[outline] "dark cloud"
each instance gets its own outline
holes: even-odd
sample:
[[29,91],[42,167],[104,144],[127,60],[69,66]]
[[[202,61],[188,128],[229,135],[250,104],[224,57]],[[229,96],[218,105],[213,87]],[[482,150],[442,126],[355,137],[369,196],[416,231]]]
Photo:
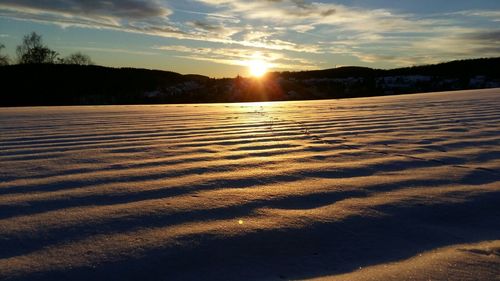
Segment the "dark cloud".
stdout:
[[309,3],[308,3],[304,0],[263,0],[267,2],[278,3],[286,2],[288,1],[294,3],[296,7],[303,9],[312,9],[313,7],[313,5]]
[[173,26],[167,24],[159,23],[151,23],[141,22],[137,23],[134,22],[123,25],[122,29],[129,31],[138,32],[149,34],[161,34],[166,35],[164,34],[177,35],[184,35],[189,34]]
[[497,31],[484,31],[472,33],[468,33],[464,35],[464,39],[481,42],[488,43],[500,43],[500,30],[495,30]]
[[0,7],[0,17],[19,19],[24,19],[37,22],[41,22],[54,23],[62,25],[83,25],[92,27],[107,28],[115,28],[119,27],[116,22],[114,22],[97,18],[92,18],[88,17],[82,18],[68,17],[64,17],[52,13],[50,14],[45,14],[33,13],[22,11],[16,11],[2,10]]
[[474,52],[480,54],[492,55],[496,56],[500,55],[500,46],[496,45],[494,46],[490,46],[482,47],[474,49]]
[[43,12],[53,12],[68,13],[76,15],[97,16],[107,16],[131,19],[137,19],[150,17],[165,16],[171,12],[155,1],[127,0],[4,0],[0,2],[0,6],[15,8],[19,8],[34,9]]
[[304,0],[292,0],[292,1],[298,8],[305,9],[313,9],[313,5],[312,5],[308,3]]
[[46,22],[63,25],[78,25],[96,28],[107,28],[120,30],[124,31],[178,37],[185,37],[187,34],[171,23],[167,16],[172,12],[156,1],[128,0],[0,0],[0,16],[10,18],[22,19],[41,22]]
[[327,17],[332,15],[336,13],[336,9],[331,8],[327,9],[322,9],[316,5],[315,5],[304,0],[264,0],[267,2],[275,3],[290,2],[294,5],[297,10],[295,10],[289,11],[289,13],[297,16],[302,17],[314,15],[319,15],[323,17]]
[[201,21],[194,21],[189,24],[196,28],[212,32],[217,32],[222,30],[223,28],[220,26],[213,25],[209,23]]
[[460,37],[460,41],[464,41],[463,45],[471,45],[474,53],[490,56],[496,56],[500,55],[500,30],[486,31],[480,31],[472,33],[466,33]]
[[336,13],[336,9],[328,9],[326,10],[321,12],[320,14],[325,17],[331,16],[332,15]]

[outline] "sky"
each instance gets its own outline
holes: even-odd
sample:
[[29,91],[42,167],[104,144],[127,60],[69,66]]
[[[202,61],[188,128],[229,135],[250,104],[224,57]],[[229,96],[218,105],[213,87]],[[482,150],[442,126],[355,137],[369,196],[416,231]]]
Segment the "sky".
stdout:
[[263,60],[272,71],[292,71],[331,68],[348,65],[387,68],[435,63],[458,59],[500,56],[500,0],[402,0],[398,1],[380,0],[252,0],[153,0],[149,1],[133,0],[0,0],[0,43],[6,46],[2,51],[15,61],[15,49],[25,35],[33,31],[43,36],[44,43],[64,56],[79,51],[89,55],[96,64],[117,67],[132,67],[167,70],[187,74],[200,74],[212,77],[231,77],[247,74],[250,61]]

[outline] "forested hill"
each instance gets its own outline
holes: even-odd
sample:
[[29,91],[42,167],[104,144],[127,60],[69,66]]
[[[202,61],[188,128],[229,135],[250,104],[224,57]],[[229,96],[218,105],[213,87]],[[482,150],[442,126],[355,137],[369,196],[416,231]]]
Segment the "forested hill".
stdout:
[[261,79],[241,78],[212,79],[199,75],[184,75],[173,72],[141,69],[55,64],[33,64],[1,66],[2,88],[0,95],[0,106],[57,105],[177,103],[258,101],[341,98],[421,92],[500,87],[500,58],[490,58],[456,61],[433,65],[418,66],[388,70],[374,69],[363,67],[342,67],[324,70],[292,72],[274,72]]
[[54,64],[34,64],[30,65],[13,65],[0,67],[0,75],[2,79],[2,91],[0,105],[54,105],[77,104],[97,104],[132,103],[141,102],[142,96],[146,92],[168,87],[189,81],[208,79],[202,76],[186,76],[174,72],[128,68],[113,68],[98,66],[93,66]]
[[321,78],[336,78],[359,77],[375,77],[390,76],[413,75],[418,75],[458,77],[481,75],[500,77],[500,57],[496,58],[487,58],[464,60],[460,60],[430,65],[426,65],[409,67],[386,70],[351,66],[322,70],[275,73],[284,77],[300,79]]

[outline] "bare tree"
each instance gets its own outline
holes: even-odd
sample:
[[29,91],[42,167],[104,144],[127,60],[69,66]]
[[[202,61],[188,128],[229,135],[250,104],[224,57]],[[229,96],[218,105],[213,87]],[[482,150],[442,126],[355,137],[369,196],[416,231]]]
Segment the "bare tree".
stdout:
[[[7,65],[9,64],[9,59],[7,55],[3,55],[0,53],[0,66]],[[2,49],[6,46],[0,43],[0,52],[1,52]]]
[[64,64],[84,65],[92,65],[94,64],[90,57],[87,55],[80,52],[78,52],[71,54],[60,61]]
[[32,64],[51,63],[55,63],[59,54],[56,52],[43,45],[42,37],[35,32],[24,36],[23,40],[21,45],[17,46],[16,50],[18,63],[23,64]]

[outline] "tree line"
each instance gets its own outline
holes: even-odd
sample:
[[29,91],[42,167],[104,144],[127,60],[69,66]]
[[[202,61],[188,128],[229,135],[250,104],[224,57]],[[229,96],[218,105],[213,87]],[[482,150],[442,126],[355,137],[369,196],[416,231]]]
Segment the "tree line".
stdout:
[[[31,32],[23,37],[21,44],[16,47],[16,58],[15,62],[18,64],[59,64],[82,65],[92,65],[94,64],[89,56],[80,52],[73,53],[65,57],[60,57],[59,53],[51,49],[46,45],[43,42],[42,36],[35,32]],[[6,65],[10,64],[10,58],[6,55],[1,53],[1,52],[6,46],[0,42],[0,65]]]

